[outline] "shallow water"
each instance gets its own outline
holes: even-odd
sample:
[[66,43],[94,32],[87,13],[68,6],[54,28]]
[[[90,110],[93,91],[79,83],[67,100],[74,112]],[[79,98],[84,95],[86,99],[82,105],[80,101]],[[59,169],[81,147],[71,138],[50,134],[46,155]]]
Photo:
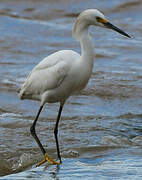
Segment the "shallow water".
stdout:
[[[132,1],[126,0],[111,1],[109,4],[104,1],[77,1],[73,0],[67,1],[64,0],[40,1],[31,0],[27,1],[8,0],[0,2],[0,101],[0,173],[1,179],[34,179],[38,178],[47,179],[76,179],[80,178],[89,179],[122,179],[142,179],[142,165],[141,161],[142,155],[142,70],[142,29],[141,16],[142,2],[139,0]],[[79,44],[71,35],[72,27],[76,17],[81,11],[88,8],[96,8],[104,12],[110,21],[130,34],[132,38],[128,39],[110,30],[95,28],[89,28],[94,39],[95,47],[94,54],[96,54],[92,76],[87,86],[79,96],[72,97],[68,100],[64,109],[59,129],[59,140],[63,159],[63,163],[60,167],[44,165],[35,169],[35,164],[43,158],[39,149],[30,134],[29,130],[40,103],[26,100],[21,102],[17,95],[18,90],[28,74],[36,64],[46,56],[58,50],[67,49],[72,49],[80,53],[80,48]],[[56,150],[53,132],[58,109],[58,104],[47,104],[44,109],[37,124],[37,132],[44,145],[48,150],[49,154],[56,159]]]

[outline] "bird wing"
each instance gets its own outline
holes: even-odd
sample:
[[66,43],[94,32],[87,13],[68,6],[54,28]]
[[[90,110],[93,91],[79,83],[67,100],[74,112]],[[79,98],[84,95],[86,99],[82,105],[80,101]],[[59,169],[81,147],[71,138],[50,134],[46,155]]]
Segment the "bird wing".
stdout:
[[59,86],[68,74],[69,71],[71,67],[71,63],[64,57],[66,56],[62,54],[64,53],[54,53],[46,58],[42,61],[36,66],[35,67],[29,75],[27,79],[21,89],[20,96],[21,98],[24,93],[24,95],[28,94],[27,95],[35,93],[36,94],[41,94],[46,91],[49,90],[56,88]]

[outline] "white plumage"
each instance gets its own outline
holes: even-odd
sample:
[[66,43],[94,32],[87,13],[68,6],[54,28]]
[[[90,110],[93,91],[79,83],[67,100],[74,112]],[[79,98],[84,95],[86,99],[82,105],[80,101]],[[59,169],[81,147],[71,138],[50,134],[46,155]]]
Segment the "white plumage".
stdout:
[[[62,50],[64,51],[59,51],[47,57],[36,66],[35,67],[30,74],[21,89],[20,94],[20,98],[23,99],[29,99],[40,100],[42,105],[47,102],[52,103],[56,102],[60,102],[64,103],[64,102],[71,94],[75,93],[83,88],[86,84],[91,74],[92,67],[87,67],[87,60],[85,64],[81,66],[81,56],[75,52],[70,50]],[[78,71],[79,68],[81,68],[81,71]]]
[[92,40],[88,32],[88,27],[91,25],[99,26],[102,27],[112,29],[128,37],[131,37],[123,31],[118,28],[107,21],[102,13],[95,9],[90,9],[84,11],[78,16],[73,29],[73,36],[80,41],[81,47],[81,55],[71,50],[65,50],[59,51],[49,56],[44,59],[37,65],[35,67],[29,75],[27,79],[23,85],[19,94],[21,99],[30,99],[37,100],[41,102],[40,109],[33,124],[31,128],[31,132],[36,141],[41,149],[45,157],[45,161],[47,160],[53,164],[58,164],[54,160],[49,157],[46,152],[39,140],[36,134],[35,129],[36,122],[38,118],[43,106],[46,102],[51,103],[60,102],[60,107],[55,128],[54,133],[55,133],[55,137],[57,149],[58,157],[61,164],[61,159],[57,135],[58,129],[58,125],[62,109],[65,102],[68,97],[73,94],[77,93],[85,87],[91,75],[93,66],[94,52],[94,48]]

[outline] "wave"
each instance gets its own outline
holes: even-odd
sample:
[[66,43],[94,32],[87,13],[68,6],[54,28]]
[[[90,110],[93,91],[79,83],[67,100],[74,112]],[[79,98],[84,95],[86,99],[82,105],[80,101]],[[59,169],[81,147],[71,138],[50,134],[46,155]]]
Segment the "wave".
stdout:
[[130,11],[131,8],[134,9],[137,7],[140,7],[138,6],[142,5],[142,1],[140,0],[137,0],[133,1],[124,1],[122,2],[124,3],[117,5],[111,9],[110,8],[108,12],[111,13],[109,12],[113,13],[122,12]]

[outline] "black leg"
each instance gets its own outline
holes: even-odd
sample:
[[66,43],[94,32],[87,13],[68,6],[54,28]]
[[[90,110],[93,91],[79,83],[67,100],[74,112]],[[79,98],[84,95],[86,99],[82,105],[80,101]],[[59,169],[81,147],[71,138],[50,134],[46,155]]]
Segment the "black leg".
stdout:
[[35,128],[36,124],[37,121],[41,111],[42,111],[43,106],[41,106],[34,121],[30,129],[32,135],[36,141],[40,148],[44,156],[46,152],[44,148],[43,147],[43,146],[40,141],[36,134]]
[[62,162],[61,159],[59,146],[58,139],[58,135],[57,137],[58,131],[58,126],[61,115],[61,114],[63,107],[61,104],[59,110],[56,123],[55,127],[54,132],[56,143],[56,145],[58,157],[60,161],[61,162]]

